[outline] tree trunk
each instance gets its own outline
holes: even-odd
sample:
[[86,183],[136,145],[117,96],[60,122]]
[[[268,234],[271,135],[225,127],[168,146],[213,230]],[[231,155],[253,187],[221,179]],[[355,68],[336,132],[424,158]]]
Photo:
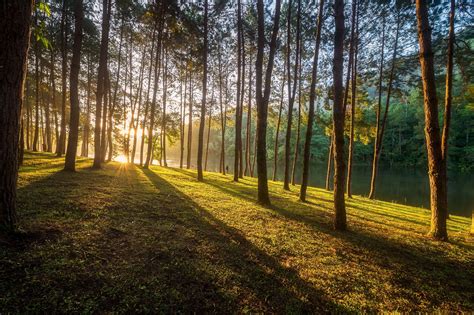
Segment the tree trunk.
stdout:
[[20,119],[22,108],[24,84],[27,68],[27,58],[29,45],[31,17],[33,5],[33,1],[9,1],[3,4],[0,13],[0,56],[0,231],[13,232],[16,228],[17,223],[16,206],[16,190],[18,174],[18,163],[20,128]]
[[[293,82],[291,82],[290,60],[291,44],[291,0],[290,0],[288,14],[287,37],[287,54],[288,96],[288,114],[285,144],[285,159],[284,182],[283,188],[289,191],[290,173],[290,167],[291,141],[292,129],[293,109],[297,86],[299,58],[300,48],[299,50],[300,32],[300,22],[301,0],[298,0],[297,23],[297,29],[294,72],[293,77]],[[291,87],[291,83],[293,83],[293,87]]]
[[279,139],[281,120],[283,105],[284,93],[284,89],[286,81],[286,69],[287,69],[286,65],[287,59],[285,59],[285,63],[283,69],[282,81],[280,99],[279,106],[278,117],[275,136],[274,147],[274,163],[272,181],[276,181],[278,167]]
[[82,43],[83,5],[82,0],[74,0],[74,9],[75,27],[74,34],[73,53],[71,61],[70,80],[70,122],[68,142],[64,169],[68,171],[75,171],[75,163],[78,143],[79,123],[79,117],[80,113],[79,102],[78,84],[80,67],[81,49]]
[[205,120],[206,108],[207,86],[207,78],[208,64],[207,66],[208,58],[208,0],[204,0],[204,38],[203,61],[203,71],[202,92],[201,113],[198,140],[197,170],[198,171],[197,178],[201,182],[203,179],[203,170],[202,163],[204,134]]
[[212,116],[212,107],[214,103],[214,92],[215,88],[213,85],[212,89],[210,105],[209,112],[208,128],[207,133],[206,150],[204,167],[204,171],[207,171],[208,158],[209,150],[209,146],[211,130]]
[[372,167],[372,172],[369,196],[370,199],[374,199],[375,195],[375,184],[377,173],[377,168],[378,162],[377,164],[378,154],[377,156],[378,147],[377,149],[378,144],[381,112],[382,85],[383,79],[383,68],[384,58],[385,36],[385,14],[383,11],[382,16],[382,33],[381,56],[381,60],[379,74],[379,83],[378,100],[376,112],[376,133],[374,141],[374,149]]
[[106,92],[105,84],[107,73],[108,46],[109,42],[110,16],[111,12],[111,0],[103,0],[102,30],[100,51],[99,58],[99,63],[97,83],[96,102],[96,114],[94,134],[94,157],[93,168],[97,169],[101,168],[101,129],[102,105],[104,95]]
[[251,165],[251,160],[250,162],[251,154],[251,119],[252,115],[251,111],[252,83],[252,65],[253,61],[252,54],[250,54],[249,72],[248,91],[248,106],[247,113],[246,136],[246,142],[245,149],[246,147],[245,160],[245,166],[244,175],[246,176],[250,175]]
[[321,40],[321,31],[323,23],[323,18],[324,0],[320,0],[317,24],[316,35],[315,53],[314,55],[312,69],[310,90],[310,94],[308,114],[308,120],[306,133],[305,137],[305,141],[303,157],[303,163],[302,180],[300,192],[300,200],[304,202],[306,199],[306,195],[309,177],[309,169],[311,154],[311,143],[314,119],[314,107],[316,96],[316,89],[317,75],[318,65],[319,51]]
[[91,63],[90,54],[88,54],[87,78],[87,87],[86,108],[86,115],[83,133],[83,141],[82,145],[81,156],[86,157],[88,157],[89,140],[90,134],[90,105],[91,83]]
[[[295,145],[293,162],[292,166],[291,183],[293,186],[295,185],[296,167],[298,159],[299,153],[300,140],[301,128],[301,112],[302,108],[301,104],[302,88],[302,76],[301,59],[303,58],[299,58],[299,67],[298,90],[298,112],[297,131]],[[302,52],[302,46],[304,45],[300,45],[300,57]]]
[[136,97],[135,101],[138,102],[136,121],[133,122],[133,130],[134,128],[133,141],[131,159],[131,163],[134,164],[137,146],[138,127],[140,119],[140,115],[142,103],[142,96],[144,76],[145,64],[146,52],[147,48],[147,44],[145,42],[144,48],[142,54],[140,70],[139,77],[139,81],[138,94]]
[[347,176],[346,189],[348,197],[352,198],[351,186],[352,174],[353,153],[354,139],[355,108],[356,106],[356,99],[357,65],[358,43],[358,5],[357,0],[353,0],[352,7],[352,29],[356,31],[354,33],[351,37],[351,46],[354,47],[353,52],[354,55],[353,60],[352,70],[351,87],[351,118],[350,131],[348,163]]
[[[453,60],[454,50],[455,32],[454,28],[455,12],[455,0],[450,0],[450,23],[448,39],[447,59],[446,76],[445,105],[443,121],[442,140],[442,151],[443,161],[447,171],[448,146],[448,142],[450,123],[451,118],[452,96],[453,70]],[[447,208],[446,218],[449,218],[449,213]],[[446,183],[446,195],[448,188]]]
[[[39,101],[40,86],[39,69],[39,59],[40,55],[39,48],[39,44],[37,40],[36,39],[34,43],[35,63],[35,124],[34,128],[33,147],[33,151],[37,152],[39,147],[38,143],[39,141],[39,112],[40,108]],[[36,21],[36,16],[35,19]]]
[[334,208],[335,212],[334,219],[334,228],[337,230],[346,230],[346,215],[344,190],[345,178],[344,143],[344,111],[343,104],[344,92],[342,84],[343,70],[343,53],[344,31],[344,0],[335,0],[334,8],[335,20],[334,50],[333,69],[334,100],[333,111],[334,148]]
[[167,167],[166,148],[166,114],[167,98],[168,78],[167,80],[168,74],[168,57],[169,59],[167,47],[166,49],[165,47],[165,54],[164,58],[166,58],[165,61],[164,65],[163,78],[163,99],[162,122],[161,133],[163,141],[162,148],[162,155],[164,166]]
[[188,120],[188,127],[187,148],[187,159],[186,161],[187,169],[190,169],[191,165],[191,161],[192,141],[192,129],[193,125],[192,120],[193,111],[192,113],[193,107],[193,88],[192,73],[190,73],[189,78],[189,99]]
[[242,76],[242,38],[241,34],[242,30],[241,4],[241,0],[237,0],[237,85],[236,109],[235,112],[235,134],[234,157],[234,168],[233,172],[234,174],[233,179],[236,183],[239,178],[239,168],[240,148],[242,143],[241,136],[241,127],[242,123],[241,118],[241,98],[244,98],[241,94]]
[[416,8],[419,44],[420,50],[419,59],[420,59],[424,99],[425,125],[425,133],[428,161],[428,172],[430,185],[431,223],[430,235],[435,239],[440,240],[447,240],[447,230],[446,226],[447,212],[446,168],[446,164],[443,158],[439,124],[438,119],[438,101],[436,93],[433,54],[431,40],[431,29],[429,24],[428,11],[425,0],[416,0]]
[[[374,199],[375,197],[376,179],[378,171],[378,164],[380,157],[382,149],[383,139],[385,128],[388,116],[388,112],[394,74],[395,69],[399,34],[400,20],[400,13],[398,13],[397,19],[397,23],[394,48],[392,59],[392,64],[390,72],[389,79],[385,108],[383,117],[381,123],[377,123],[377,128],[376,130],[377,134],[374,153],[375,155],[373,160],[371,186],[371,190],[369,194],[369,199]],[[378,116],[380,120],[380,113],[378,113]],[[377,131],[380,129],[380,132]]]
[[152,42],[150,54],[150,63],[148,73],[148,81],[146,99],[145,109],[144,116],[142,122],[142,132],[141,136],[140,155],[140,166],[142,166],[144,162],[143,158],[144,158],[145,131],[146,127],[145,129],[149,108],[149,98],[151,85],[151,81],[153,66],[153,61],[155,44],[156,34],[156,23],[154,23],[154,26],[152,36]]
[[149,165],[153,163],[153,135],[155,115],[156,105],[156,98],[161,62],[162,38],[163,26],[164,22],[163,20],[165,4],[161,2],[158,17],[158,38],[156,50],[155,64],[154,75],[154,81],[153,94],[151,106],[150,111],[150,119],[148,133],[148,139],[147,152],[146,159],[144,164],[144,168],[148,169]]
[[[280,22],[281,0],[277,0],[275,4],[275,13],[267,66],[265,76],[265,82],[263,76],[263,63],[265,39],[265,29],[264,6],[263,0],[257,0],[257,19],[258,25],[256,71],[256,90],[257,112],[257,162],[258,184],[258,203],[265,205],[269,205],[270,201],[268,189],[267,170],[266,136],[268,109],[268,104],[270,93],[272,74],[276,49],[276,45]],[[262,91],[262,86],[265,89]]]
[[226,113],[223,109],[223,91],[222,84],[223,86],[222,70],[221,51],[221,47],[222,46],[218,45],[218,58],[219,80],[219,104],[221,120],[221,142],[220,165],[220,171],[224,175],[226,174],[225,165],[225,117]]
[[183,79],[181,75],[180,78],[180,168],[183,168],[184,154],[184,139],[185,117],[185,105],[187,86],[187,69],[185,69],[184,78],[184,92],[183,89]]
[[61,112],[61,128],[60,132],[59,145],[57,148],[56,153],[58,157],[65,153],[66,139],[66,101],[67,79],[67,24],[66,26],[67,21],[66,0],[63,0],[62,7],[61,22],[60,27],[61,39],[60,43],[61,49],[61,58],[62,56],[61,65],[61,81],[62,89]]

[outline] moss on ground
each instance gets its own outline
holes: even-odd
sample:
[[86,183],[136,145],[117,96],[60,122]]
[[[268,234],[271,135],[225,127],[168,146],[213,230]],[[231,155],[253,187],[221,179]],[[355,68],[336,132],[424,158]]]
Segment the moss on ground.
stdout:
[[469,235],[470,219],[451,215],[449,222],[450,242],[434,242],[425,236],[429,227],[429,213],[423,209],[367,199],[359,196],[347,200],[349,232],[337,232],[332,229],[332,194],[322,189],[310,188],[308,203],[298,202],[298,186],[293,187],[291,192],[284,191],[280,182],[270,182],[272,206],[265,208],[256,204],[256,179],[246,178],[237,183],[232,182],[232,177],[206,172],[204,182],[198,182],[194,171],[157,167],[146,170],[130,165],[110,163],[98,171],[90,169],[91,160],[79,159],[77,173],[62,172],[63,159],[46,154],[28,154],[20,171],[18,197],[21,232],[12,237],[0,237],[0,313],[35,312],[213,312],[225,313],[244,312],[299,313],[382,311],[474,311],[474,239]]

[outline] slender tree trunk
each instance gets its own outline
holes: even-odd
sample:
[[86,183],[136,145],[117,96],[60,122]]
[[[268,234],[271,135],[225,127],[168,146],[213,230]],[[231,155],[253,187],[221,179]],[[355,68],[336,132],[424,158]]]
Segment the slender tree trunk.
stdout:
[[18,163],[20,128],[20,119],[22,108],[24,84],[27,68],[27,58],[29,45],[31,20],[33,1],[8,1],[2,5],[0,12],[0,55],[0,229],[9,232],[14,232],[17,224],[16,205],[16,190],[18,174]]
[[166,111],[167,101],[168,75],[168,57],[169,59],[167,47],[165,47],[164,52],[165,50],[165,54],[164,58],[166,58],[164,63],[163,78],[163,100],[162,121],[162,128],[161,126],[162,131],[161,133],[163,141],[162,148],[162,153],[163,163],[165,167],[167,167],[166,148]]
[[90,54],[88,54],[87,78],[87,86],[86,109],[86,115],[83,133],[83,139],[81,156],[86,157],[88,157],[89,140],[90,134],[90,104],[91,98],[90,100],[91,88],[91,63]]
[[210,136],[211,132],[212,114],[212,108],[214,100],[214,92],[215,88],[213,85],[212,89],[210,105],[209,112],[208,128],[207,133],[206,150],[204,167],[204,171],[207,171],[208,158],[209,148]]
[[20,125],[20,137],[18,151],[18,164],[19,166],[23,165],[24,157],[24,150],[25,146],[24,141],[24,121],[23,114],[20,114],[21,118]]
[[55,136],[56,144],[55,142],[56,152],[59,145],[59,134],[60,134],[59,130],[57,110],[56,103],[56,85],[55,70],[55,66],[54,49],[51,48],[50,53],[50,73],[52,102],[52,109],[54,118],[55,130]]
[[26,141],[26,149],[29,150],[31,149],[30,142],[30,132],[31,112],[31,105],[29,101],[29,94],[30,90],[29,88],[29,84],[26,84],[26,91],[24,99],[26,108],[25,107],[26,119],[26,127],[25,125],[26,131],[26,137],[25,135]]
[[[34,128],[33,147],[33,151],[37,152],[39,147],[38,143],[39,141],[39,112],[40,108],[39,101],[40,88],[39,67],[39,57],[40,59],[39,45],[38,41],[35,40],[34,44],[35,60],[35,123]],[[34,20],[37,20],[36,16]]]
[[80,110],[79,105],[79,96],[78,89],[81,53],[82,39],[83,7],[82,0],[74,0],[74,9],[75,27],[74,34],[73,53],[71,62],[70,79],[70,103],[71,107],[70,114],[70,124],[68,142],[64,169],[68,171],[75,171],[75,163],[78,143],[79,123]]
[[242,29],[241,4],[241,0],[237,0],[237,96],[236,100],[235,121],[235,135],[234,158],[234,174],[233,179],[236,183],[239,179],[240,153],[240,148],[242,144],[241,133],[242,118],[241,111],[242,111],[241,106],[242,105],[241,98],[243,98],[241,86],[243,81],[242,76],[242,49],[242,34],[241,36]]
[[251,110],[252,110],[251,106],[252,94],[252,65],[253,61],[252,54],[250,54],[249,72],[248,85],[248,105],[247,114],[246,137],[246,142],[245,149],[246,147],[245,160],[245,168],[244,175],[246,176],[250,175],[251,165],[251,160],[250,162],[251,154],[251,128],[252,114]]
[[352,44],[354,47],[354,51],[351,88],[351,118],[350,131],[349,150],[347,176],[347,180],[346,189],[348,197],[352,198],[351,184],[352,178],[353,151],[354,143],[354,132],[356,100],[356,95],[357,91],[356,87],[357,79],[357,72],[358,50],[358,23],[359,19],[358,14],[358,5],[359,5],[357,0],[353,0],[352,8],[353,20],[354,23],[354,16],[356,20],[355,25],[352,26],[353,30],[355,27],[355,34],[352,40]]
[[[284,182],[284,189],[289,191],[290,173],[290,167],[291,141],[292,129],[293,109],[297,87],[299,56],[300,48],[299,50],[300,32],[300,22],[301,0],[298,0],[297,23],[297,32],[296,41],[294,73],[293,82],[291,82],[290,60],[291,54],[290,55],[291,37],[291,0],[289,3],[288,18],[287,41],[287,54],[288,96],[289,100],[288,107],[288,114],[286,134],[285,143],[285,159]],[[293,83],[293,87],[291,87],[291,83]]]
[[150,63],[148,73],[148,79],[146,99],[145,109],[144,116],[142,122],[142,132],[141,136],[140,155],[140,166],[142,166],[144,162],[144,155],[145,133],[145,129],[149,108],[149,99],[151,84],[152,73],[153,67],[153,61],[155,44],[156,34],[156,22],[154,25],[152,36],[152,42],[150,54]]
[[306,130],[304,150],[303,157],[303,165],[302,180],[300,192],[300,200],[304,202],[306,199],[306,195],[309,177],[309,168],[311,153],[311,143],[314,119],[314,107],[316,96],[316,88],[317,76],[319,52],[321,40],[321,29],[323,24],[323,18],[324,0],[320,0],[318,16],[316,33],[316,37],[315,52],[313,60],[311,79],[309,104],[307,130]]
[[131,159],[131,163],[134,164],[137,146],[138,127],[139,125],[141,108],[142,104],[142,96],[144,76],[145,64],[146,52],[147,48],[147,44],[145,44],[144,47],[142,54],[140,70],[139,77],[139,83],[138,92],[135,101],[136,103],[138,99],[138,104],[136,120],[134,121],[132,118],[134,134],[133,135],[133,141]]
[[286,81],[286,69],[287,69],[286,65],[287,59],[285,59],[285,63],[283,69],[282,81],[280,99],[279,104],[278,117],[275,136],[274,147],[274,163],[272,180],[276,182],[278,167],[279,144],[279,138],[281,122],[282,113],[284,96],[284,89]]
[[255,132],[254,137],[254,143],[253,147],[254,147],[253,153],[254,151],[253,158],[251,167],[250,176],[253,177],[254,177],[255,166],[256,162],[257,152],[257,132]]
[[372,165],[372,172],[370,188],[369,197],[370,199],[374,199],[375,195],[375,184],[377,172],[377,167],[378,163],[377,162],[378,156],[377,154],[378,148],[377,148],[379,140],[379,133],[381,114],[381,100],[382,96],[383,68],[384,58],[385,36],[385,14],[383,11],[382,16],[382,35],[381,54],[381,58],[379,74],[379,83],[378,100],[376,112],[376,129],[374,143],[374,149]]
[[275,12],[267,66],[265,74],[265,82],[263,76],[263,63],[265,39],[265,29],[264,6],[263,0],[257,0],[257,21],[258,25],[257,30],[257,47],[256,70],[256,89],[257,111],[257,162],[258,184],[258,203],[265,205],[269,205],[270,201],[268,189],[267,169],[266,135],[268,111],[268,104],[270,93],[272,74],[276,49],[276,45],[280,22],[281,0],[277,0],[275,4]]
[[[442,140],[442,152],[443,160],[445,167],[447,173],[448,146],[448,142],[450,123],[451,118],[452,96],[453,70],[454,40],[455,42],[454,18],[455,20],[455,0],[450,0],[450,23],[448,39],[447,60],[446,72],[445,103],[444,115],[443,119]],[[446,217],[449,218],[449,213],[447,208],[446,213]],[[446,182],[446,193],[447,195],[448,186]]]
[[222,71],[221,48],[220,43],[218,46],[219,51],[218,52],[218,58],[219,80],[219,104],[221,120],[221,142],[220,165],[220,171],[224,175],[226,174],[225,165],[225,116],[226,114],[223,109],[223,90],[222,86],[223,84]]
[[181,76],[180,83],[180,168],[183,168],[184,154],[184,139],[185,117],[185,105],[187,86],[187,69],[185,69],[184,80],[184,92],[183,89],[183,79]]
[[58,157],[65,153],[66,139],[66,107],[67,73],[67,24],[66,26],[67,21],[66,0],[62,0],[62,9],[60,29],[61,37],[60,43],[61,49],[61,84],[62,88],[61,111],[61,126],[59,142],[56,153]]
[[203,61],[203,70],[202,93],[201,114],[199,130],[198,139],[198,148],[197,165],[197,169],[198,173],[197,178],[199,181],[203,181],[203,169],[202,165],[203,145],[203,141],[205,122],[206,105],[207,89],[207,80],[208,64],[207,66],[208,58],[208,0],[204,0],[204,38]]
[[[376,180],[378,169],[378,163],[381,155],[383,140],[384,133],[387,119],[393,80],[394,74],[395,69],[399,34],[400,20],[400,13],[398,13],[397,19],[397,23],[394,48],[393,53],[391,70],[390,71],[388,87],[386,102],[383,117],[381,123],[376,125],[380,131],[379,133],[377,129],[377,134],[374,153],[375,155],[373,161],[371,185],[371,190],[369,194],[369,199],[375,199],[375,194]],[[380,119],[380,112],[378,116]]]
[[242,130],[243,118],[243,114],[245,91],[245,79],[246,65],[245,58],[246,60],[245,49],[245,38],[242,23],[241,21],[241,29],[240,33],[241,37],[241,48],[242,56],[241,54],[242,62],[241,83],[241,87],[239,111],[239,127],[240,131],[239,135],[240,139],[239,144],[239,178],[243,178],[244,164],[243,166],[244,161],[243,152]]
[[344,0],[335,0],[334,8],[335,22],[334,48],[333,71],[334,100],[333,109],[334,150],[334,208],[335,212],[334,219],[334,228],[337,230],[346,230],[347,225],[346,220],[346,215],[344,190],[345,178],[344,145],[344,119],[343,104],[344,92],[342,83],[343,71],[343,53],[344,31]]
[[[296,167],[298,159],[300,142],[301,124],[301,117],[302,103],[301,99],[302,91],[302,74],[301,61],[302,57],[299,60],[299,67],[298,90],[298,113],[297,130],[293,161],[292,168],[291,180],[291,184],[294,186],[295,185]],[[301,55],[301,50],[303,45],[300,45],[300,57]]]
[[425,124],[425,134],[428,159],[428,172],[430,185],[431,223],[430,235],[435,239],[440,240],[447,240],[448,236],[446,227],[447,211],[446,166],[443,159],[442,144],[438,119],[438,101],[436,91],[433,55],[431,39],[431,29],[429,23],[428,10],[425,0],[416,0],[416,9],[420,52],[419,57],[421,66],[424,100]]
[[[52,152],[52,143],[51,122],[49,100],[44,98],[44,91],[42,94],[44,108],[45,128],[44,132],[45,136],[45,147],[46,147],[45,151],[48,152]],[[41,68],[41,74],[42,80],[41,80],[43,83],[44,71],[44,60],[43,60]],[[46,81],[47,83],[47,78]]]
[[153,163],[153,135],[154,125],[156,106],[156,97],[158,85],[160,69],[161,64],[162,38],[163,31],[165,3],[161,3],[158,16],[158,34],[156,52],[155,62],[154,77],[154,84],[152,101],[150,111],[150,119],[148,133],[148,139],[147,152],[146,159],[144,164],[144,168],[148,169],[149,165]]
[[188,126],[187,147],[187,159],[186,161],[187,169],[190,169],[191,165],[192,142],[192,130],[193,126],[192,119],[193,111],[192,113],[193,107],[193,90],[192,73],[190,73],[189,78],[189,99],[188,120]]
[[93,168],[97,169],[101,168],[101,128],[102,106],[103,99],[106,92],[105,84],[107,73],[108,46],[109,42],[110,17],[111,11],[111,0],[103,0],[102,30],[100,51],[99,58],[99,65],[97,82],[96,103],[96,114],[94,134],[94,157]]

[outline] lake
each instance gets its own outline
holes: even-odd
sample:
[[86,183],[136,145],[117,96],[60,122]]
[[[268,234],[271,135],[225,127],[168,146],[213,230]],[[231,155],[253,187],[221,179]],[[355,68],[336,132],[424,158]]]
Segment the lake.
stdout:
[[[380,165],[378,178],[377,178],[375,198],[380,200],[399,203],[429,209],[430,202],[429,191],[429,184],[427,172],[419,169],[407,167],[392,167]],[[448,197],[449,213],[466,217],[471,217],[474,207],[474,174],[470,173],[448,172]],[[366,165],[355,165],[353,169],[352,191],[354,195],[368,196],[370,187],[371,167]],[[313,163],[310,168],[310,178],[309,185],[315,187],[324,188],[326,176],[326,164],[317,163]],[[208,171],[219,171],[219,161],[213,159],[208,162]],[[283,163],[278,168],[277,180],[283,180]],[[271,178],[273,171],[273,161],[269,160],[269,177]],[[300,184],[301,178],[301,167],[297,171],[296,181]],[[232,172],[233,161],[229,156],[228,162],[229,170]],[[172,160],[169,164],[175,166]]]

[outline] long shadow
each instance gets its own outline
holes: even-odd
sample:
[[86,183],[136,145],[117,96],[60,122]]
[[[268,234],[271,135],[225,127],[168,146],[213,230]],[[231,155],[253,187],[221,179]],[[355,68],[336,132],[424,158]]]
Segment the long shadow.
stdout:
[[[345,242],[342,252],[347,251],[350,247],[369,252],[372,263],[383,269],[389,270],[393,276],[390,280],[393,286],[399,287],[401,291],[414,290],[421,290],[422,294],[435,306],[439,306],[442,301],[448,300],[453,303],[461,304],[465,301],[474,299],[474,264],[472,258],[465,261],[448,257],[446,251],[436,250],[436,246],[425,246],[427,242],[433,245],[431,241],[423,238],[417,243],[412,242],[408,243],[401,239],[394,239],[387,235],[368,230],[363,226],[356,226],[353,221],[349,231],[342,232],[334,231],[328,218],[328,213],[319,212],[315,216],[315,209],[297,201],[272,195],[272,205],[271,209],[286,218],[302,222],[321,232],[328,234]],[[232,183],[224,184],[216,179],[208,178],[205,183],[226,193],[250,201],[255,201],[254,192],[251,188],[234,185]],[[384,216],[384,213],[379,213],[355,206],[359,210]],[[393,219],[420,224],[411,220],[405,220],[394,216],[386,215]],[[358,257],[351,257],[350,251],[347,255],[348,259],[358,260]],[[450,292],[440,296],[440,291]],[[413,303],[417,305],[417,300],[413,296]],[[446,290],[437,290],[441,285]],[[458,245],[455,241],[450,244]],[[396,225],[391,228],[397,229]],[[459,247],[469,249],[464,246]]]
[[236,229],[226,225],[154,172],[150,170],[143,170],[143,172],[157,188],[169,194],[173,194],[180,202],[181,211],[185,212],[193,218],[184,224],[186,229],[197,229],[205,234],[205,242],[211,242],[215,250],[214,263],[218,263],[220,269],[229,269],[236,277],[229,286],[237,286],[241,292],[250,292],[260,306],[259,311],[272,312],[289,312],[293,313],[344,310],[341,306],[334,303],[326,298],[323,292],[318,291],[310,284],[301,279],[294,269],[283,267],[278,261],[261,250],[251,243]]

